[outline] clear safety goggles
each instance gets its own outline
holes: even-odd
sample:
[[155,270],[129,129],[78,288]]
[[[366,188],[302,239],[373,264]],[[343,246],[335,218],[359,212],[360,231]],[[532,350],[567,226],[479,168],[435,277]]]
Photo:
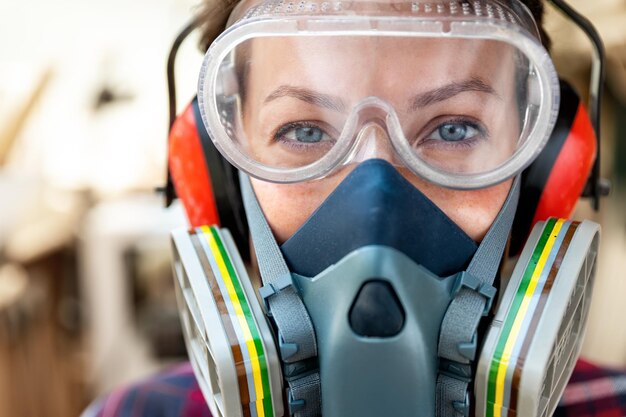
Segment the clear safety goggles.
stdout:
[[441,186],[463,189],[483,188],[508,179],[529,165],[548,139],[556,119],[559,102],[559,83],[552,61],[540,42],[538,30],[530,12],[521,2],[489,0],[464,2],[378,1],[321,2],[304,0],[288,1],[243,2],[232,13],[229,28],[208,48],[199,79],[199,103],[203,121],[215,145],[233,165],[253,176],[271,182],[292,183],[328,176],[342,167],[370,158],[383,158]]

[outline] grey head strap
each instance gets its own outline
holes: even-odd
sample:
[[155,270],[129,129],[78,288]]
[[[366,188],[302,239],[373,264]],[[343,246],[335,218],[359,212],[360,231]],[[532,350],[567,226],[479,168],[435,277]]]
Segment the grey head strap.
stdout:
[[449,305],[441,325],[438,352],[440,359],[440,371],[437,383],[437,417],[457,417],[469,414],[469,402],[468,385],[472,379],[471,370],[471,362],[475,359],[477,348],[477,329],[481,318],[489,312],[496,291],[493,285],[506,245],[518,204],[520,189],[520,180],[519,175],[513,182],[510,192],[493,224],[479,246],[466,271],[459,273],[455,287],[456,296]]
[[278,329],[278,341],[281,357],[284,363],[284,376],[289,385],[288,400],[291,414],[297,417],[316,417],[321,415],[321,394],[319,372],[316,364],[317,350],[316,336],[310,317],[302,300],[293,285],[292,278],[279,247],[263,213],[252,187],[248,176],[240,172],[240,181],[243,201],[257,259],[263,286],[258,290],[266,305],[267,312],[274,320]]

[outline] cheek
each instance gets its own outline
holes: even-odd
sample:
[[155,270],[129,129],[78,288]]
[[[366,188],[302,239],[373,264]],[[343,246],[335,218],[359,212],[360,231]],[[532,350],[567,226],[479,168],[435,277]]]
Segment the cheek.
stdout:
[[253,178],[251,179],[253,188],[270,226],[278,243],[282,244],[303,224],[337,186],[344,176],[334,176],[323,180],[296,184],[278,184],[261,181]]
[[503,183],[481,190],[464,191],[444,189],[428,183],[422,183],[417,187],[431,200],[474,241],[478,242],[482,240],[501,209],[511,187],[512,179]]

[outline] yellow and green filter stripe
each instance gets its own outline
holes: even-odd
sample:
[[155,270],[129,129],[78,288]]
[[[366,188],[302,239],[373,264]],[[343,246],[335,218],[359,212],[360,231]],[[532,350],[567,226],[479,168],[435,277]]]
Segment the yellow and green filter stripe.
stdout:
[[489,368],[487,391],[487,417],[512,417],[517,415],[518,396],[523,364],[533,339],[534,334],[546,304],[547,299],[563,259],[578,223],[552,218],[546,221],[542,233],[527,265],[502,328]]
[[228,337],[236,367],[238,383],[242,405],[242,414],[246,417],[274,417],[268,369],[269,365],[258,328],[253,317],[252,312],[239,277],[227,251],[219,231],[215,226],[204,226],[195,229],[191,235],[193,243],[198,253],[210,287],[217,304]]

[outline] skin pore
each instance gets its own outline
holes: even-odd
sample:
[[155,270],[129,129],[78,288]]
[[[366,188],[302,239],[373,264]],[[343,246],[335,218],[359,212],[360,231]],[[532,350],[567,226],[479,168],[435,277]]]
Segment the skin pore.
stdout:
[[[519,131],[515,81],[515,61],[513,52],[506,45],[490,42],[425,39],[421,40],[308,38],[277,39],[265,38],[247,46],[247,73],[243,111],[243,126],[246,151],[264,164],[280,166],[302,166],[326,154],[334,145],[355,105],[373,95],[393,107],[400,123],[401,133],[410,142],[420,157],[435,167],[459,173],[483,171],[495,167],[514,152]],[[510,189],[511,179],[486,189],[465,191],[444,188],[418,177],[405,167],[395,151],[388,134],[391,129],[379,116],[368,117],[366,108],[363,122],[355,131],[354,161],[323,178],[295,184],[278,184],[252,179],[253,188],[279,244],[290,237],[360,161],[370,158],[383,158],[394,166],[476,242],[482,239],[498,213]]]

